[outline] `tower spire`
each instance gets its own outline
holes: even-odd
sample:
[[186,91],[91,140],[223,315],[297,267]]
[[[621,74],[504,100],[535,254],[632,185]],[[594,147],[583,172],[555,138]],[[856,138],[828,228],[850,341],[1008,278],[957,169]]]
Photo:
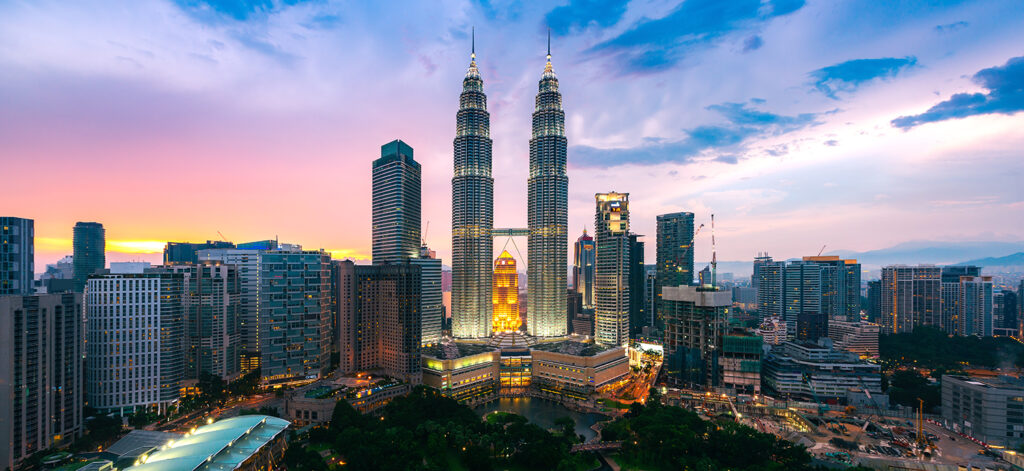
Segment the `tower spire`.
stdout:
[[475,27],[476,26],[472,27],[471,40],[471,59],[475,60]]
[[547,33],[547,59],[550,63],[551,55],[551,32],[550,28],[548,28]]
[[552,77],[554,73],[553,68],[551,62],[551,47],[550,49],[551,42],[551,33],[550,28],[548,28],[547,41],[547,55],[546,57],[547,61],[544,70],[544,75],[548,76],[550,73]]

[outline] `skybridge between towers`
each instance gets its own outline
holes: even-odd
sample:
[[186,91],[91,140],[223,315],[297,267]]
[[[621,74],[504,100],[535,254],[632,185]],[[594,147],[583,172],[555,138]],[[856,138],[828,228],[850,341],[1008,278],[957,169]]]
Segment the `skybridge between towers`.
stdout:
[[493,228],[491,232],[493,238],[506,237],[529,236],[529,229],[525,228]]

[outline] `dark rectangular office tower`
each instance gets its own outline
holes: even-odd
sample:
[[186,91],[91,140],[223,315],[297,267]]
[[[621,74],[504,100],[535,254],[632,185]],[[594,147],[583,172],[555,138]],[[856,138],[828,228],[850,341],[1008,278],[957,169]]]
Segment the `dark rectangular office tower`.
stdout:
[[233,243],[225,241],[212,241],[208,240],[204,243],[172,242],[166,242],[163,254],[163,262],[165,265],[175,263],[196,263],[198,260],[197,252],[200,250],[225,248],[223,249],[236,248]]
[[663,319],[662,310],[662,288],[668,286],[688,286],[693,285],[694,270],[694,255],[693,251],[694,233],[694,212],[678,212],[658,215],[656,219],[656,263],[657,269],[655,291],[656,300],[655,309],[659,317],[656,321],[660,327]]
[[73,441],[82,434],[83,376],[83,350],[82,295],[78,293],[0,296],[0,468],[13,469],[17,463],[33,453]]
[[79,292],[83,291],[89,276],[97,270],[105,269],[105,230],[101,223],[91,222],[77,222],[73,230],[73,269],[74,291]]
[[823,313],[815,312],[799,312],[797,315],[796,327],[797,325],[797,332],[796,336],[797,340],[804,340],[816,343],[819,338],[828,336],[829,316]]
[[347,374],[362,371],[380,371],[385,374],[413,384],[420,384],[422,377],[420,362],[421,342],[421,311],[422,267],[408,261],[400,264],[356,265],[350,260],[332,262],[332,269],[336,280],[334,284],[338,290],[334,295],[338,301],[337,329],[340,352],[340,369]]
[[581,295],[581,310],[592,311],[594,308],[594,289],[596,254],[594,239],[587,235],[585,228],[583,233],[574,244],[573,283],[573,290]]
[[30,219],[11,217],[0,217],[0,295],[33,294],[34,264],[34,221]]
[[421,243],[420,231],[421,225],[421,165],[413,159],[413,149],[401,140],[395,140],[381,146],[381,157],[372,163],[372,260],[374,264],[398,262],[408,259],[418,257]]
[[629,270],[628,279],[630,296],[629,303],[629,316],[630,338],[634,339],[647,324],[648,316],[646,312],[646,299],[645,295],[646,273],[644,262],[644,242],[639,240],[641,235],[629,233]]

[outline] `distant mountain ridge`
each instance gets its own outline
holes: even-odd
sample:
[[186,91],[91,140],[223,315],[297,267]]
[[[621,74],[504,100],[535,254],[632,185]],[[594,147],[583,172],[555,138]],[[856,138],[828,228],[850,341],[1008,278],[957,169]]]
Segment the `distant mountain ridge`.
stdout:
[[[856,259],[868,272],[877,272],[882,266],[902,264],[913,265],[921,264],[950,265],[974,264],[983,267],[1009,267],[1024,266],[1024,242],[980,241],[952,242],[940,241],[909,241],[886,248],[860,252],[845,250],[833,250],[825,252],[824,255],[835,255],[849,259]],[[718,273],[732,273],[737,277],[749,277],[752,272],[753,257],[748,261],[718,261]],[[699,272],[708,262],[697,262],[694,269]],[[797,260],[800,258],[791,258],[788,260]]]
[[1020,252],[1000,257],[989,257],[961,262],[962,265],[975,265],[983,267],[999,268],[1014,267],[1024,267],[1024,252]]
[[827,252],[831,255],[839,255],[845,258],[855,258],[866,268],[875,268],[887,265],[898,264],[930,264],[941,265],[960,264],[965,260],[975,260],[996,257],[1001,257],[1019,252],[1024,252],[1024,241],[1019,242],[972,241],[962,242],[912,241],[903,243],[887,248],[861,252],[844,251],[840,250]]

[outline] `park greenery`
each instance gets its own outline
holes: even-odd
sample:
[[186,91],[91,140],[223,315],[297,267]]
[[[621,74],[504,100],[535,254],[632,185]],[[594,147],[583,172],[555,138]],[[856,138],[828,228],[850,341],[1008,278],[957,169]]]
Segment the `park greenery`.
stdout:
[[627,468],[658,471],[681,470],[707,471],[727,469],[739,471],[814,470],[811,457],[803,447],[731,421],[705,421],[695,413],[682,408],[662,405],[654,389],[646,405],[635,404],[627,415],[607,425],[602,431],[602,439],[608,441],[622,441],[623,445],[617,460]]
[[886,369],[896,369],[902,367],[922,368],[942,372],[956,372],[970,368],[1024,367],[1024,345],[1010,338],[997,337],[951,336],[932,326],[918,326],[910,333],[884,335],[879,338],[879,350],[881,362]]
[[951,336],[939,329],[929,326],[918,326],[910,333],[884,335],[879,338],[880,361],[883,367],[883,387],[893,403],[916,408],[920,406],[918,399],[923,399],[925,412],[932,412],[940,405],[941,393],[938,381],[930,381],[928,377],[941,381],[942,374],[965,374],[965,370],[977,368],[1019,368],[1024,366],[1024,345],[1012,339],[996,337]]
[[591,454],[569,454],[570,446],[582,439],[574,433],[574,422],[568,418],[559,419],[556,431],[546,430],[515,414],[494,414],[484,421],[470,408],[425,387],[417,387],[407,396],[394,399],[384,408],[381,416],[362,415],[345,401],[338,401],[329,426],[311,429],[305,446],[290,446],[284,460],[289,470],[330,470],[322,456],[336,454],[348,470],[428,470],[461,469],[473,471],[510,468],[527,469],[549,469],[571,471],[594,468],[598,464]]
[[[500,412],[490,414],[483,420],[471,409],[428,388],[416,387],[410,395],[394,399],[376,416],[360,414],[345,401],[339,401],[328,426],[313,427],[305,437],[293,437],[283,461],[289,470],[455,470],[587,470],[598,468],[597,456],[591,452],[571,453],[571,447],[583,439],[574,433],[575,423],[568,417],[558,419],[554,430],[546,430],[515,414]],[[609,423],[602,431],[602,440],[623,442],[623,447],[615,459],[627,469],[664,470],[690,469],[695,471],[729,469],[738,471],[815,470],[811,457],[803,447],[730,421],[704,421],[697,414],[678,407],[661,405],[657,391],[653,391],[647,405],[633,404],[626,415]]]
[[886,392],[893,403],[916,408],[920,407],[919,398],[924,401],[924,408],[927,413],[940,405],[941,399],[941,390],[938,382],[933,382],[914,370],[905,369],[894,371],[888,381],[889,386]]

